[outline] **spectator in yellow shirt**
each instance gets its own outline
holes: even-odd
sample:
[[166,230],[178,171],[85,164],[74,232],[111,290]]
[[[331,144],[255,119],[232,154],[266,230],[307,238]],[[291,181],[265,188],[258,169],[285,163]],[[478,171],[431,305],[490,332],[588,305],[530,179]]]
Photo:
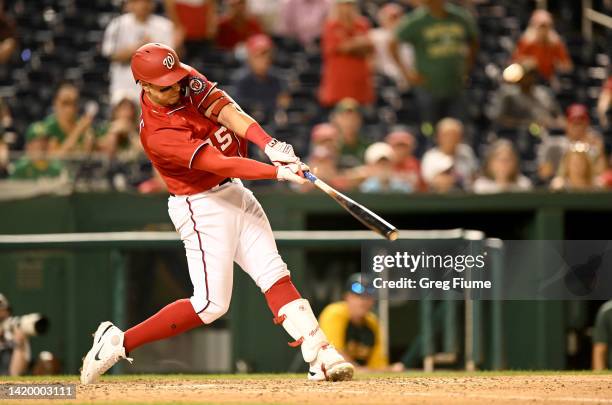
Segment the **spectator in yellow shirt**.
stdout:
[[367,370],[383,370],[388,368],[388,359],[383,350],[378,320],[376,316],[371,310],[374,304],[373,289],[362,283],[361,274],[357,273],[352,275],[348,279],[343,301],[329,304],[322,312],[319,318],[320,326],[330,341],[345,358],[357,366]]

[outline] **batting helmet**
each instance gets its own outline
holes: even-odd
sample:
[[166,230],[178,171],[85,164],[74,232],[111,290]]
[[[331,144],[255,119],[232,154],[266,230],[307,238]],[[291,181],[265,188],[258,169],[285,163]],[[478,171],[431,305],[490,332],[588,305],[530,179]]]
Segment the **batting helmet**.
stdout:
[[140,47],[133,55],[131,61],[131,69],[135,80],[150,83],[159,86],[168,86],[177,82],[189,74],[190,70],[188,66],[180,62],[177,53],[171,48],[165,45],[157,43],[149,43]]

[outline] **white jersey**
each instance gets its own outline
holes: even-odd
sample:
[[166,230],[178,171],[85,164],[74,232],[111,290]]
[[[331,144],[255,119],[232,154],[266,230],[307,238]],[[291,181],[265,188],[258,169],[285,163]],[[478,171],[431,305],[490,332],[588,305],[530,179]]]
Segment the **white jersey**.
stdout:
[[[158,42],[169,46],[173,45],[174,26],[170,19],[156,15],[152,15],[143,23],[137,20],[132,13],[127,13],[113,19],[105,30],[102,46],[102,55],[109,57],[119,50],[139,44],[147,36],[151,42]],[[126,97],[138,104],[141,88],[134,82],[129,62],[122,63],[112,61],[110,68],[110,89],[111,103],[114,104]]]

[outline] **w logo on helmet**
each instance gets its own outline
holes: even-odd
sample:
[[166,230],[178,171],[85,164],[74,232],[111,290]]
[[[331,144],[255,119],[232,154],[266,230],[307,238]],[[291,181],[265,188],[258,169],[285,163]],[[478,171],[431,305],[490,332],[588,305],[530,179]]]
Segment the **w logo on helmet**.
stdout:
[[162,62],[165,67],[170,70],[172,69],[175,63],[175,59],[173,55],[170,53],[168,53],[166,57],[162,60],[164,61]]

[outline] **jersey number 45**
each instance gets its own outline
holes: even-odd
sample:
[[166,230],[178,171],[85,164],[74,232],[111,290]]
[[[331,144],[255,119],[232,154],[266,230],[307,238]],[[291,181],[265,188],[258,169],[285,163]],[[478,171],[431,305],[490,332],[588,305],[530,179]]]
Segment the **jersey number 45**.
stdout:
[[225,127],[221,126],[214,134],[217,145],[216,146],[210,137],[204,140],[204,143],[216,147],[222,151],[224,151],[232,144],[233,138],[231,134]]

